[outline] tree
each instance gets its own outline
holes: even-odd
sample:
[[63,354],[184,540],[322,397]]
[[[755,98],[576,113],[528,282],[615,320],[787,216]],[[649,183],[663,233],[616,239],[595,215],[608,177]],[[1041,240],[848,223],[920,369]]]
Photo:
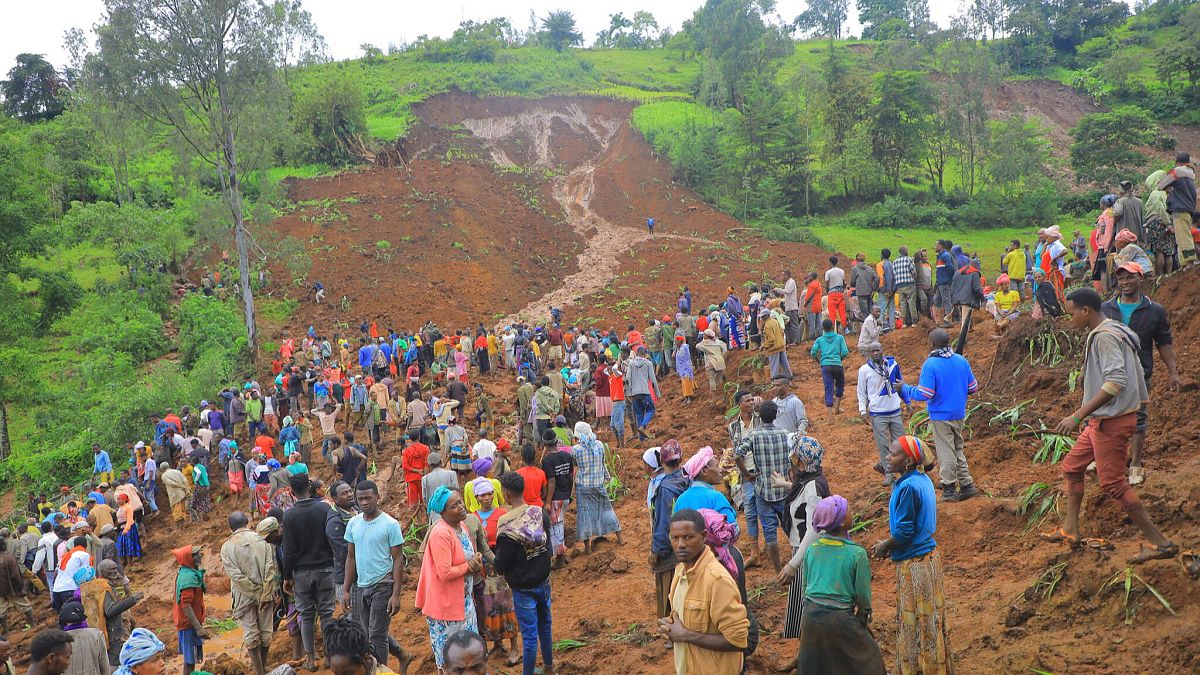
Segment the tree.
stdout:
[[652,13],[642,10],[637,10],[634,15],[631,26],[632,47],[644,49],[653,47],[658,43],[660,32],[658,22]]
[[3,96],[3,106],[5,114],[29,122],[40,121],[52,119],[63,112],[62,91],[62,81],[54,67],[39,54],[21,53],[16,58],[16,65],[8,71],[8,79],[0,82],[0,92]]
[[598,33],[594,46],[598,48],[616,48],[626,36],[626,30],[632,26],[632,21],[624,17],[623,13],[619,12],[610,15],[610,23],[608,27]]
[[720,65],[725,89],[730,95],[729,103],[741,110],[744,106],[743,87],[749,82],[774,71],[778,59],[791,54],[794,48],[793,44],[778,26],[767,24],[762,17],[774,10],[773,0],[708,0],[685,25],[696,48]]
[[814,33],[827,37],[831,40],[842,39],[842,29],[848,17],[849,0],[809,0],[808,9],[796,17],[794,24],[797,29],[804,33]]
[[947,80],[942,97],[938,102],[959,171],[959,184],[970,196],[975,193],[982,166],[982,158],[989,138],[987,126],[988,108],[985,99],[985,92],[995,78],[995,69],[987,49],[971,40],[952,39],[937,49],[935,65]]
[[378,47],[370,43],[363,43],[359,45],[363,53],[363,60],[369,63],[373,63],[382,59],[383,55],[383,51]]
[[923,137],[930,123],[930,101],[933,95],[927,79],[923,73],[915,71],[891,71],[876,74],[874,78],[874,93],[869,114],[872,154],[882,167],[893,191],[898,191],[902,171],[905,166],[919,160]]
[[1041,126],[1035,118],[1027,118],[1020,113],[1005,119],[990,123],[991,145],[996,151],[988,155],[987,169],[992,183],[1008,194],[1025,183],[1028,179],[1042,175],[1051,157],[1051,147]]
[[257,357],[257,339],[247,237],[242,203],[240,151],[255,128],[285,126],[280,118],[286,107],[286,95],[277,69],[281,59],[276,16],[270,7],[250,0],[197,0],[183,4],[167,0],[105,0],[107,14],[98,30],[100,37],[100,57],[113,75],[133,84],[126,95],[130,104],[147,117],[174,130],[196,156],[215,170],[232,219],[238,256],[239,279],[251,360]]
[[1077,181],[1110,185],[1129,179],[1143,169],[1149,160],[1137,147],[1152,144],[1158,136],[1160,130],[1148,112],[1135,107],[1121,107],[1110,112],[1085,115],[1071,132],[1070,163],[1076,175]]
[[275,27],[273,34],[276,44],[277,66],[283,75],[285,84],[290,84],[289,75],[293,66],[319,62],[327,59],[325,40],[317,31],[312,21],[310,13],[303,9],[300,0],[276,0],[268,6],[272,15],[271,20]]
[[361,82],[355,77],[340,76],[323,78],[315,84],[297,93],[293,105],[293,126],[301,140],[305,159],[309,161],[338,165],[350,163],[361,157],[363,146],[362,137],[367,134],[366,115],[366,96]]
[[926,33],[929,25],[929,10],[927,0],[857,0],[860,22],[863,26],[862,35],[863,39],[877,39],[882,40],[918,37]]
[[821,147],[821,165],[826,168],[838,166],[840,170],[826,170],[824,181],[838,183],[845,198],[858,193],[867,184],[867,180],[856,180],[864,171],[874,172],[875,165],[869,154],[869,143],[856,143],[854,151],[867,147],[867,152],[855,152],[854,157],[862,162],[855,162],[851,157],[850,147],[852,134],[858,140],[865,138],[865,122],[869,101],[870,83],[861,71],[851,69],[844,56],[844,50],[830,42],[828,55],[822,67],[822,95],[817,98],[823,103],[820,109],[824,140]]
[[575,18],[571,12],[564,10],[556,10],[550,12],[547,16],[541,19],[541,31],[540,36],[543,44],[561,53],[566,48],[582,44],[583,36],[576,28]]

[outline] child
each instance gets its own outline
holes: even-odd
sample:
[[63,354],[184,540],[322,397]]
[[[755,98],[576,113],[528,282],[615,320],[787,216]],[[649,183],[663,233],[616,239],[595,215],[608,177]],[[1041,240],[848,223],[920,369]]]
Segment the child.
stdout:
[[176,579],[174,596],[173,619],[178,635],[178,646],[183,659],[183,674],[189,675],[195,670],[196,665],[203,662],[203,642],[210,637],[204,625],[205,617],[204,595],[206,588],[202,563],[202,550],[200,546],[185,546],[172,551],[173,556],[180,566]]
[[841,406],[844,393],[845,377],[843,363],[849,352],[845,339],[835,328],[834,322],[826,318],[822,323],[823,334],[814,343],[810,350],[810,355],[820,364],[824,386],[824,401],[831,418],[841,412]]

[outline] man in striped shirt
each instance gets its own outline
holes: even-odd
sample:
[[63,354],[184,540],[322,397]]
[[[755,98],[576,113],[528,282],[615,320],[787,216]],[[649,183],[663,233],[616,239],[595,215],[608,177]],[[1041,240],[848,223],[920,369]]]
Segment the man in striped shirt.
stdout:
[[899,297],[899,312],[904,322],[905,327],[912,327],[919,322],[919,311],[917,301],[917,273],[915,261],[909,254],[907,246],[900,246],[899,251],[900,255],[892,264],[896,289]]

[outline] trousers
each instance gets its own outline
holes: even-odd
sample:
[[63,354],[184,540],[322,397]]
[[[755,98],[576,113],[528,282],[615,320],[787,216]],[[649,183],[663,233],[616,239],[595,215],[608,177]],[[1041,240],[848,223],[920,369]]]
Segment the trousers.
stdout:
[[957,484],[959,488],[963,489],[973,484],[964,450],[964,441],[962,432],[963,420],[931,420],[932,424],[936,455],[939,466],[939,477],[943,485],[952,485]]
[[918,288],[914,285],[908,285],[898,287],[899,307],[899,311],[905,326],[912,326],[918,323],[920,317],[917,299],[918,293]]
[[870,419],[872,431],[879,455],[881,465],[887,468],[886,459],[889,452],[891,443],[906,433],[900,412],[888,415],[872,415]]
[[523,660],[522,667],[523,675],[531,675],[535,672],[539,643],[544,667],[548,669],[553,665],[552,623],[551,610],[551,593],[549,580],[532,589],[512,589],[514,608],[522,638]]
[[332,567],[324,568],[295,570],[293,581],[297,610],[300,616],[300,624],[303,647],[306,654],[315,655],[315,640],[316,620],[319,615],[323,629],[332,620],[335,607],[336,592]]

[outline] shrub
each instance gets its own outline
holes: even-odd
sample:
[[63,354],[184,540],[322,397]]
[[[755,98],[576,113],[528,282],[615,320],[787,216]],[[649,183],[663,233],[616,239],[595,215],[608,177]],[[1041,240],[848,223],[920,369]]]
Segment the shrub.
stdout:
[[363,137],[367,135],[366,112],[366,96],[361,81],[356,77],[341,74],[324,76],[297,94],[293,107],[293,125],[300,140],[302,160],[340,166],[358,159]]

